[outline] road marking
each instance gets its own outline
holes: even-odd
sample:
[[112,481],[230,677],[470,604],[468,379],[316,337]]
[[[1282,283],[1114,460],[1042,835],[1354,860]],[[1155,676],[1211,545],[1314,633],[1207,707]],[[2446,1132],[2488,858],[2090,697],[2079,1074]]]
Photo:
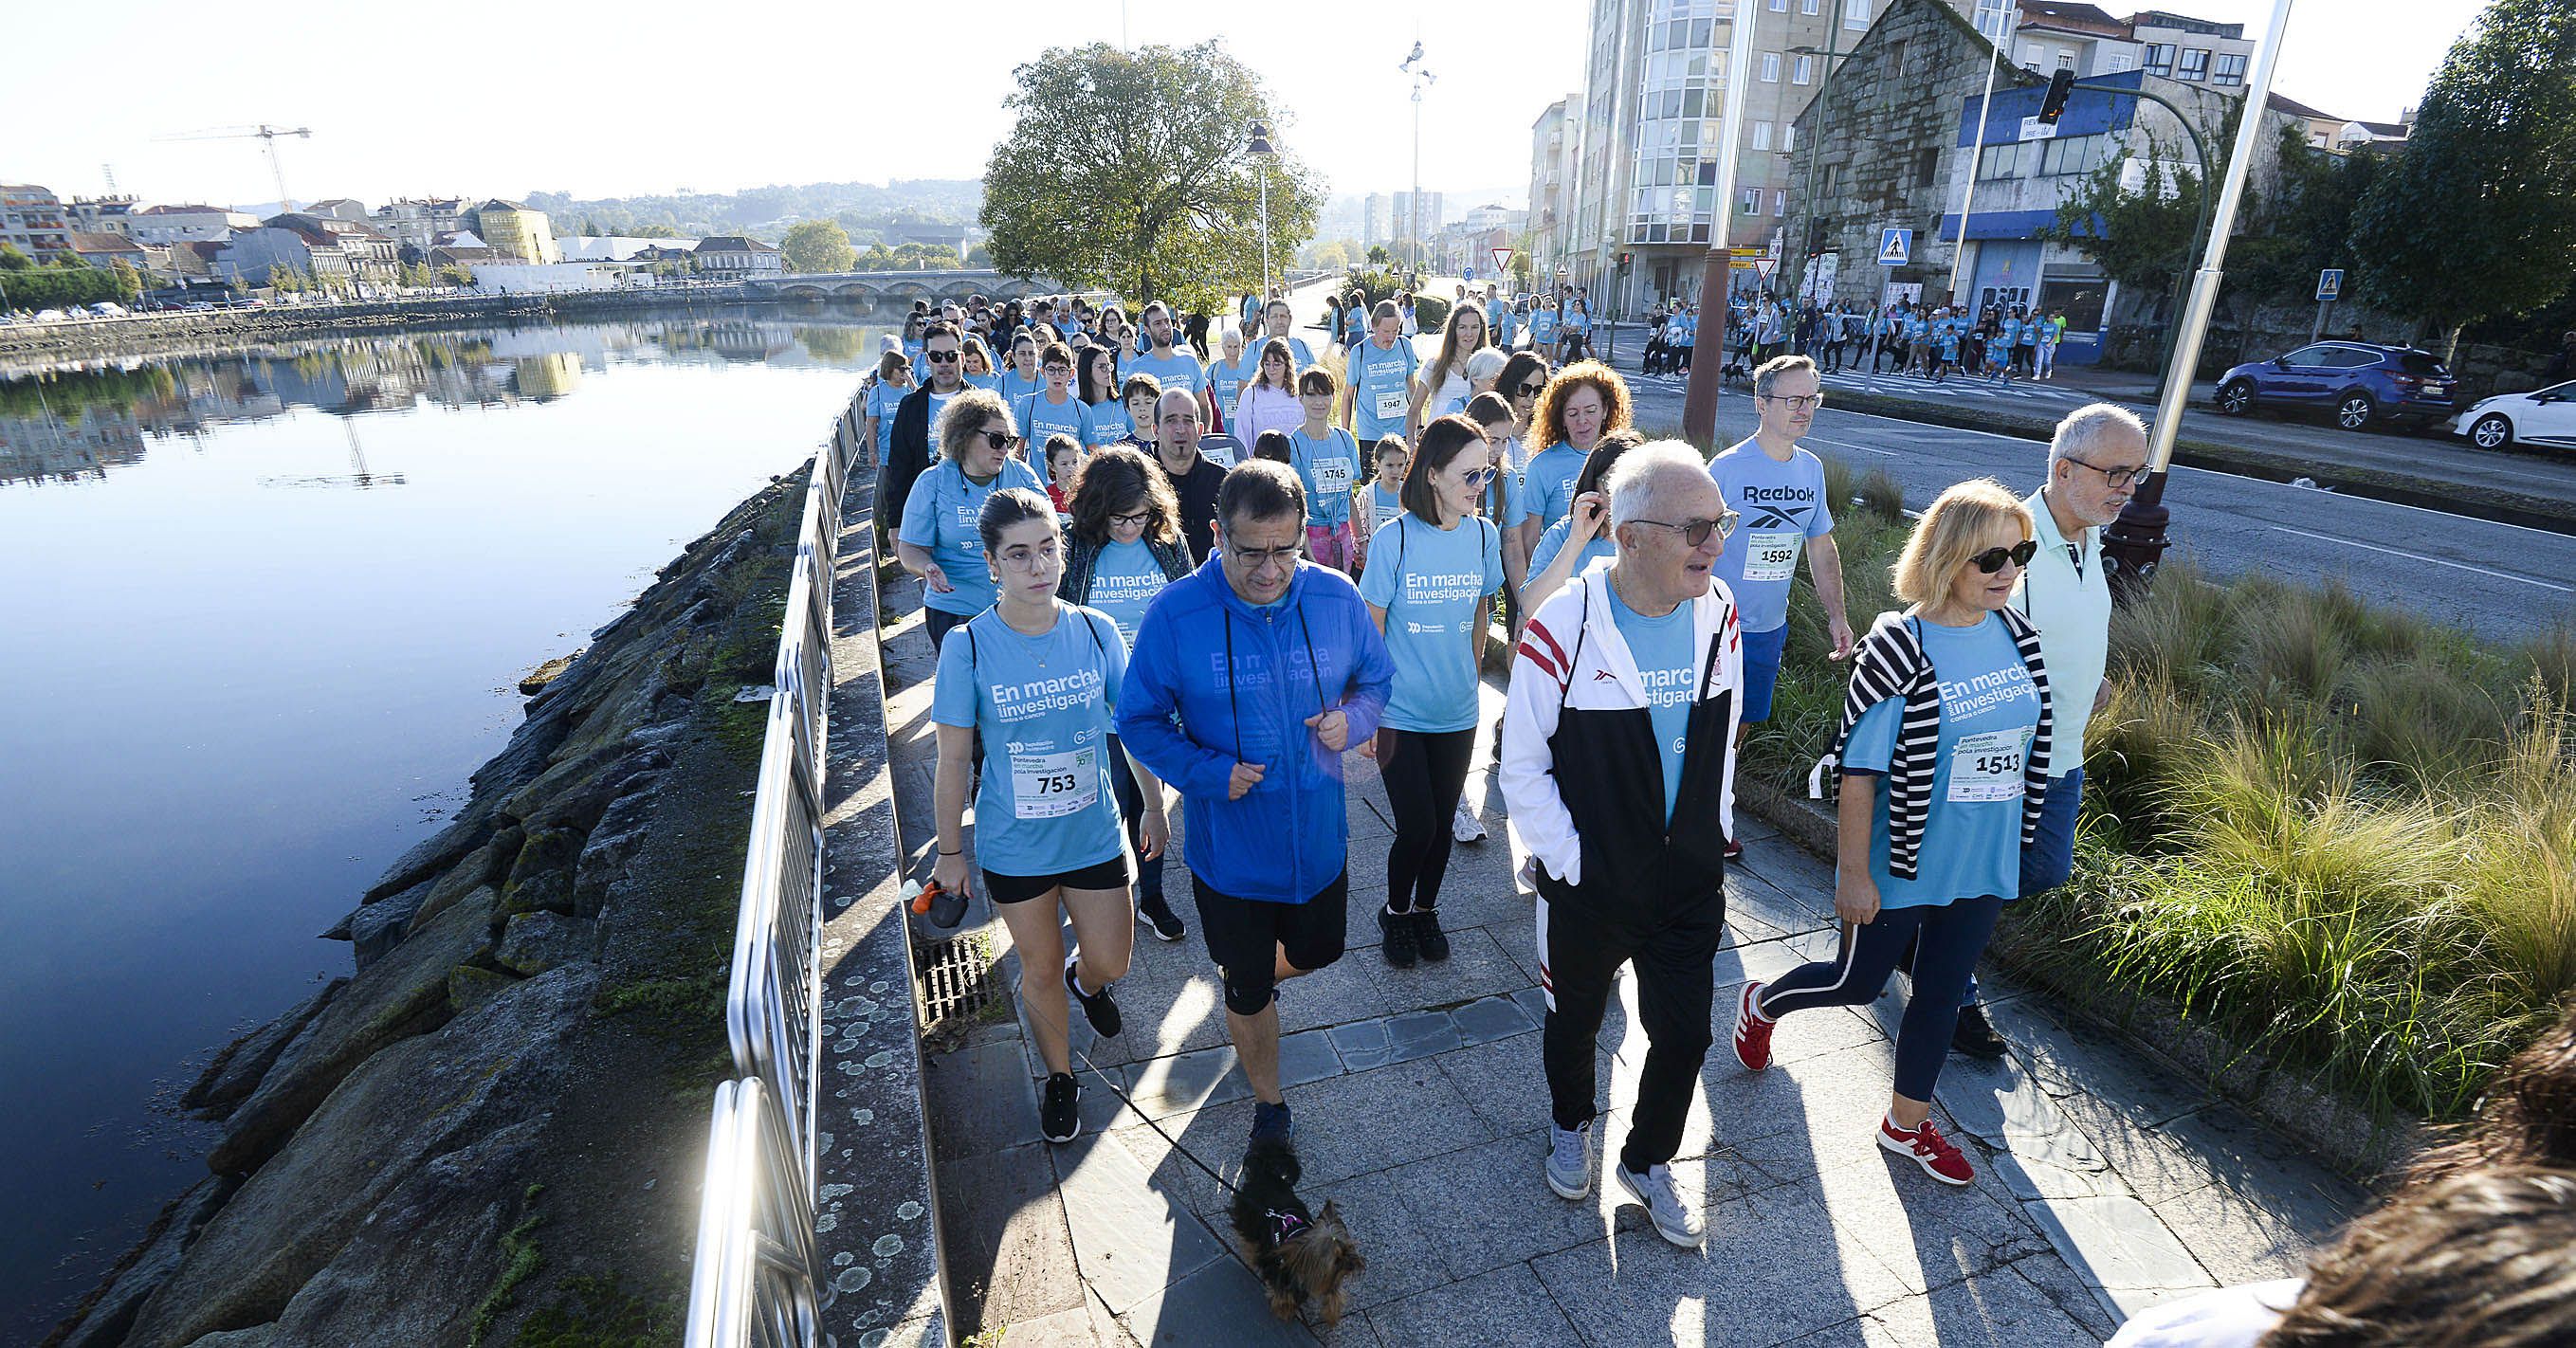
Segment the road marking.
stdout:
[[2276,530],[2322,541],[2327,541],[2452,568],[2565,593],[2576,594],[2576,588],[2497,571],[2473,565],[2450,561],[2378,545],[2276,524],[2269,526]]
[[1900,457],[1896,451],[1885,450],[1863,445],[1811,435],[1805,438],[1812,442],[1889,457]]

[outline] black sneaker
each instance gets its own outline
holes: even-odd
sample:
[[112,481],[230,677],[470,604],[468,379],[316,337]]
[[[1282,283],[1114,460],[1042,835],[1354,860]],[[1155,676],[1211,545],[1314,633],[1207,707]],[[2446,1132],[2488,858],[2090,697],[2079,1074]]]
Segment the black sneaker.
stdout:
[[1152,931],[1158,939],[1168,942],[1178,941],[1186,935],[1186,928],[1181,918],[1172,910],[1164,895],[1148,895],[1139,900],[1138,913],[1148,921]]
[[1413,934],[1421,959],[1434,962],[1445,961],[1451,953],[1449,939],[1441,927],[1435,908],[1419,907],[1413,911]]
[[1383,937],[1382,952],[1388,964],[1399,969],[1409,969],[1416,964],[1419,956],[1414,915],[1410,913],[1393,913],[1381,906],[1377,916]]
[[1123,1019],[1107,987],[1094,994],[1085,994],[1081,990],[1075,973],[1078,955],[1068,957],[1063,975],[1068,994],[1080,1005],[1089,1024],[1096,1034],[1104,1038],[1117,1036],[1123,1027]]
[[1971,1003],[1961,1007],[1952,1036],[1952,1050],[1970,1057],[1989,1061],[2003,1058],[2008,1051],[2008,1044],[1992,1027],[1978,1004]]
[[1040,1108],[1041,1135],[1046,1142],[1060,1144],[1071,1141],[1079,1134],[1081,1125],[1078,1110],[1079,1087],[1075,1078],[1069,1073],[1057,1073],[1049,1076],[1044,1083]]
[[1284,1102],[1273,1104],[1256,1100],[1250,1137],[1253,1144],[1267,1142],[1286,1142],[1293,1138],[1295,1129],[1289,1106]]

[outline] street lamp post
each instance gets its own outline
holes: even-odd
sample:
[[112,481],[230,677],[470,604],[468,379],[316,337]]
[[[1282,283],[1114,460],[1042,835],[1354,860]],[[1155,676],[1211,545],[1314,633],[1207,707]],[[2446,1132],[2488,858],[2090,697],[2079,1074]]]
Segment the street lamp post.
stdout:
[[1736,0],[1730,26],[1726,97],[1721,125],[1717,179],[1720,186],[1699,296],[1704,321],[1698,326],[1685,397],[1683,424],[1685,438],[1704,449],[1713,446],[1725,348],[1733,251],[1731,235],[1740,135],[1744,117],[1744,101],[1752,65],[1755,0]]
[[1959,295],[1959,275],[1968,242],[1974,190],[1980,167],[1982,149],[1990,116],[1992,94],[2004,51],[2013,34],[2018,11],[2017,5],[2003,11],[2003,33],[1994,40],[1969,161],[1967,179],[1963,195],[1948,287],[1950,304],[1956,306]]
[[2150,432],[2149,474],[2104,537],[2105,570],[2121,598],[2144,595],[2168,545],[2169,513],[2162,505],[2174,444],[2223,272],[2224,254],[2251,164],[2265,133],[2263,116],[2292,1],[2274,0],[2246,94],[2236,142],[2227,164],[2200,265],[2180,316],[2171,356]]
[[1259,178],[1260,198],[1260,233],[1262,298],[1265,303],[1272,296],[1271,275],[1272,258],[1267,219],[1267,180],[1270,164],[1266,161],[1275,158],[1275,149],[1270,141],[1267,123],[1255,122],[1252,126],[1248,150],[1255,158],[1255,170]]
[[1424,51],[1421,42],[1416,39],[1409,55],[1399,66],[1399,71],[1411,76],[1412,128],[1412,188],[1408,199],[1406,256],[1408,269],[1418,271],[1421,265],[1420,198],[1420,117],[1424,91],[1437,78],[1423,66]]
[[[1827,5],[1828,44],[1823,54],[1825,62],[1816,94],[1810,105],[1819,109],[1817,123],[1807,138],[1804,157],[1805,190],[1802,203],[1799,257],[1800,269],[1796,274],[1803,286],[1806,270],[1818,255],[1814,240],[1815,204],[1818,187],[1814,174],[1817,143],[1822,139],[1826,120],[1830,114],[1829,97],[1835,62],[1839,55],[1838,42],[1842,16]],[[1792,54],[1814,55],[1814,49],[1810,46],[1793,49]]]

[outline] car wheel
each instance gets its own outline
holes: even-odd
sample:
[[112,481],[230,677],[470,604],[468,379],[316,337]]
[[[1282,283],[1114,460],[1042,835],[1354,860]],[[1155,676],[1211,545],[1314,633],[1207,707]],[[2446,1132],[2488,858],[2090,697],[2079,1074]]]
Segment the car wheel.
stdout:
[[2359,430],[2368,426],[2376,415],[2375,400],[2367,392],[2355,390],[2341,396],[2335,406],[2334,419],[2341,428],[2348,430]]
[[2469,431],[2469,440],[2479,448],[2489,450],[2500,450],[2510,446],[2513,439],[2512,427],[2508,418],[2500,413],[2490,413],[2473,423]]
[[2240,378],[2229,382],[2219,390],[2216,401],[2218,409],[2225,415],[2246,416],[2253,410],[2256,389],[2250,380]]

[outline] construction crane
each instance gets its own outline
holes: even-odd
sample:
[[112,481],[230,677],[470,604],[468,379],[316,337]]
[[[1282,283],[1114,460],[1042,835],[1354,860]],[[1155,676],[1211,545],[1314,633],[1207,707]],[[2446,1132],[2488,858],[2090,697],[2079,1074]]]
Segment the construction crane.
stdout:
[[290,213],[295,210],[295,203],[287,192],[275,144],[278,137],[311,137],[310,128],[282,128],[263,123],[255,126],[222,128],[188,134],[156,137],[158,141],[188,141],[255,138],[262,140],[279,195],[282,211]]

